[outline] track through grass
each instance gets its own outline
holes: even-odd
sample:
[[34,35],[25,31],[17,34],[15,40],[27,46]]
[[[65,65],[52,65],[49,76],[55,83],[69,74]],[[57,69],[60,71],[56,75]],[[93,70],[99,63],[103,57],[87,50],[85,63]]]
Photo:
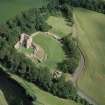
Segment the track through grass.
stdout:
[[83,50],[85,55],[86,65],[85,71],[84,75],[80,78],[79,83],[79,87],[90,96],[94,98],[99,104],[100,105],[105,105],[105,15],[104,15],[100,13],[95,12],[84,9],[79,8],[75,8],[77,9],[74,9],[74,13],[76,18],[75,17],[76,23],[77,33],[79,41],[80,46]]

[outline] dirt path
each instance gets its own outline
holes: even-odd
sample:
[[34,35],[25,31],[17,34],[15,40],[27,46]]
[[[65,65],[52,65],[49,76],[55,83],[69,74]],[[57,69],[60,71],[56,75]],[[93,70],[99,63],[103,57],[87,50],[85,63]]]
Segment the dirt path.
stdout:
[[41,32],[39,31],[34,33],[30,36],[31,38],[39,34]]
[[82,73],[84,67],[84,63],[85,63],[83,55],[81,53],[81,56],[79,64],[72,76],[72,78],[71,78],[74,85],[76,86],[77,84],[77,82],[79,78]]
[[[84,98],[87,102],[93,105],[99,105],[92,97],[87,95],[84,91],[85,90],[80,89],[78,86],[78,82],[79,78],[83,72],[85,65],[85,59],[81,51],[81,57],[79,65],[75,71],[72,77],[73,84],[74,83],[77,87],[77,93],[80,97]],[[75,35],[78,39],[78,35],[77,37],[78,33],[78,30],[76,28],[77,24],[79,26],[78,22],[76,18],[75,14],[73,14],[75,24],[74,22],[73,32],[74,30],[75,32],[74,33],[74,37]]]

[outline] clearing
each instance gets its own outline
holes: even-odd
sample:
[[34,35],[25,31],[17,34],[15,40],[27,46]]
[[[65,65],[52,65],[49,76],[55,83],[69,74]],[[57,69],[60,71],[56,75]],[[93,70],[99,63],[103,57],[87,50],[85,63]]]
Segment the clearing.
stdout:
[[72,28],[71,27],[69,24],[69,22],[67,22],[66,18],[62,16],[50,16],[47,21],[48,24],[52,26],[52,29],[49,31],[56,34],[60,36],[61,37],[63,37],[71,33]]
[[33,42],[34,42],[41,46],[44,50],[47,56],[45,61],[42,62],[38,65],[45,66],[46,66],[51,69],[56,68],[57,64],[58,63],[63,61],[65,57],[65,54],[60,43],[55,39],[51,36],[44,33],[41,33],[33,37]]

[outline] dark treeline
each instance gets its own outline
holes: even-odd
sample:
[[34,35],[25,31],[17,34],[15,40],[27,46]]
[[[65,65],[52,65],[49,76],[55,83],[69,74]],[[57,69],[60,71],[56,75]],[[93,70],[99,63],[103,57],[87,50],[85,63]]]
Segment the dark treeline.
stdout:
[[59,5],[64,5],[65,3],[72,6],[77,7],[81,7],[91,10],[103,13],[105,14],[105,1],[99,0],[57,0],[59,1]]
[[76,39],[72,38],[72,36],[70,35],[67,36],[61,39],[61,43],[62,41],[64,52],[65,50],[66,57],[64,61],[58,64],[58,68],[64,72],[67,73],[73,74],[77,67],[80,59],[80,53]]
[[38,9],[34,8],[29,10],[21,13],[11,20],[12,19],[9,20],[5,23],[8,28],[11,29],[18,28],[21,34],[21,32],[24,32],[29,33],[29,34],[34,32],[38,30],[43,31],[48,31],[48,30],[50,27],[45,21],[48,16],[46,15],[48,15],[47,10],[47,9],[43,7]]
[[105,1],[99,0],[50,0],[50,3],[48,5],[50,10],[58,9],[65,5],[66,4],[69,6],[77,7],[81,7],[84,8],[98,12],[103,13],[105,14]]

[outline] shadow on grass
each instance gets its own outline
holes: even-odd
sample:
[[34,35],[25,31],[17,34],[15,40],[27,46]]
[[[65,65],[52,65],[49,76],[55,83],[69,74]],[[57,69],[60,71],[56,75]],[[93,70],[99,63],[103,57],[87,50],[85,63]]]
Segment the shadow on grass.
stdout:
[[11,79],[9,75],[6,73],[0,68],[0,89],[3,93],[8,104],[9,105],[32,105],[32,101],[33,101],[32,97],[31,97],[28,95],[27,94],[25,90],[26,89],[22,89],[24,88],[20,86],[15,80]]

